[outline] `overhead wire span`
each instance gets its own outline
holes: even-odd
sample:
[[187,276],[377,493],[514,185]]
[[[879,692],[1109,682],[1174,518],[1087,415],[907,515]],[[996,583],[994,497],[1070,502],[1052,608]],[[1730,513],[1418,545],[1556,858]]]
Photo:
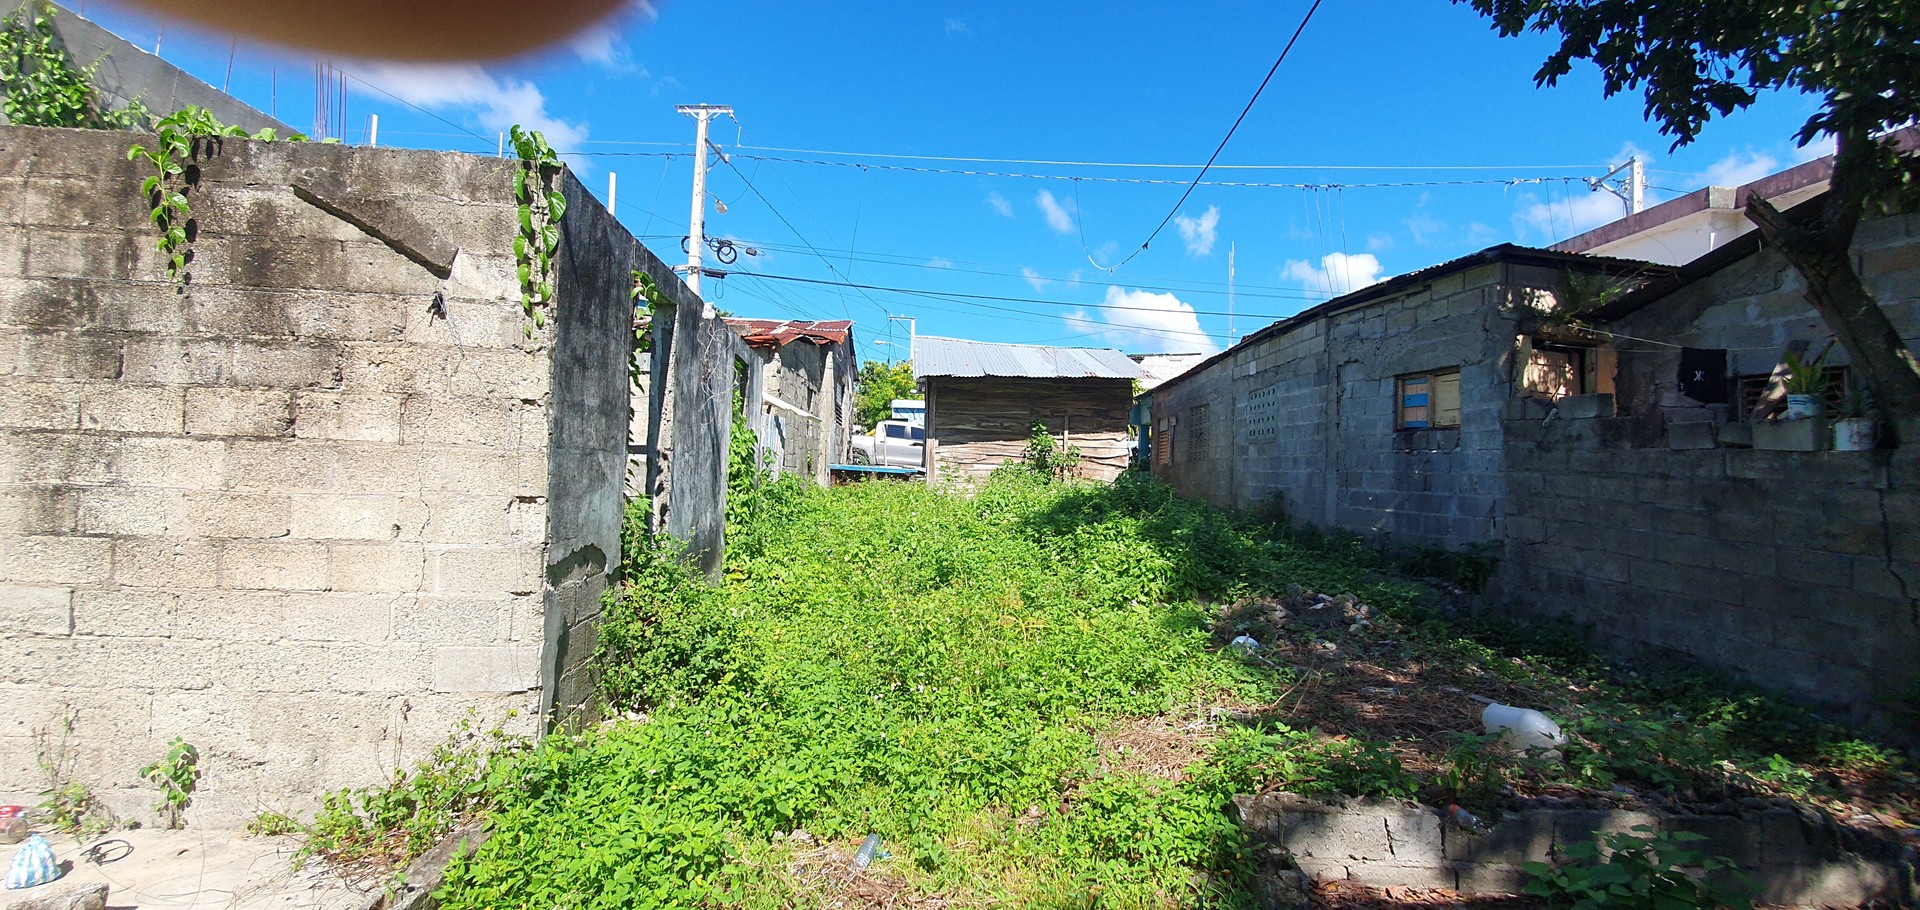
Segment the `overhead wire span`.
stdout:
[[[763,279],[827,286],[844,286],[856,290],[931,296],[958,301],[972,300],[1025,303],[1058,307],[1162,313],[1167,312],[1164,308],[1132,306],[1119,304],[1054,301],[1037,298],[936,291],[849,282],[840,282],[806,277],[734,270],[725,274],[750,274]],[[1228,315],[1225,311],[1192,309],[1195,315]],[[1279,319],[1283,316],[1256,314],[1235,314],[1255,319]],[[1017,312],[1033,313],[1029,309]]]
[[1175,216],[1221,154],[1293,48],[1323,1],[1315,0],[1264,78],[1212,154],[1162,220],[1139,246],[1119,262],[1110,267],[1101,266],[1093,258],[1090,250],[1085,251],[1090,263],[1110,273],[1123,266],[1148,248],[1150,244]]
[[[738,176],[753,194],[757,198],[831,271],[845,280],[847,279],[826,255],[820,252],[797,228],[765,195],[728,156],[722,156],[721,161]],[[884,313],[888,313],[887,309],[865,293],[864,288],[861,293],[869,303]],[[848,287],[855,287],[852,282],[848,280]]]

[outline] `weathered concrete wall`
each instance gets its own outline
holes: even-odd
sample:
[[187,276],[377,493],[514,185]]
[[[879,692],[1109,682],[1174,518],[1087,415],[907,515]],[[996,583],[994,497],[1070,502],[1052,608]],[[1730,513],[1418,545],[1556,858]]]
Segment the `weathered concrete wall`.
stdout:
[[1126,425],[1131,401],[1130,379],[1033,379],[932,377],[923,381],[927,404],[929,480],[967,482],[980,480],[1009,460],[1020,460],[1035,421],[1042,423],[1050,434],[1081,451],[1080,476],[1110,481],[1126,468],[1133,444]]
[[[1500,414],[1514,387],[1512,357],[1521,295],[1550,294],[1562,278],[1552,270],[1495,263],[1448,275],[1399,295],[1325,316],[1236,349],[1230,355],[1153,392],[1156,449],[1152,471],[1186,495],[1236,510],[1262,507],[1277,497],[1292,520],[1403,542],[1451,547],[1497,538],[1502,494]],[[1397,376],[1456,367],[1460,370],[1461,418],[1458,428],[1396,430]]]
[[770,471],[801,476],[821,485],[831,482],[829,464],[842,463],[851,438],[844,421],[851,412],[851,377],[853,373],[853,344],[849,341],[836,344],[816,344],[809,341],[793,341],[777,346],[756,345],[753,349],[763,391],[756,430],[770,463],[765,465]]
[[179,735],[201,748],[203,775],[192,818],[231,823],[267,807],[297,809],[322,789],[373,783],[442,740],[463,715],[530,731],[549,702],[578,705],[590,602],[618,554],[619,470],[624,458],[626,273],[595,274],[606,247],[631,246],[570,178],[554,333],[525,339],[511,244],[516,220],[510,161],[449,154],[228,140],[203,161],[191,199],[198,234],[184,285],[166,279],[123,133],[0,128],[0,462],[0,667],[8,704],[0,734],[0,792],[22,796],[45,788],[34,733],[74,725],[65,747],[74,777],[132,815],[153,801],[137,772]]
[[[654,499],[655,527],[685,546],[688,559],[708,574],[718,573],[723,561],[729,443],[735,413],[756,414],[762,409],[761,373],[750,365],[758,362],[752,350],[716,312],[712,312],[665,267],[656,262],[647,270],[670,296],[670,312],[657,314],[652,370],[654,418],[650,421],[651,457],[648,488]],[[742,410],[735,409],[736,394]]]
[[1469,894],[1518,894],[1529,879],[1521,864],[1564,862],[1567,847],[1644,825],[1656,831],[1687,832],[1702,837],[1688,848],[1729,860],[1757,889],[1758,903],[1806,906],[1860,906],[1876,900],[1913,905],[1913,870],[1894,843],[1861,837],[1814,811],[1758,801],[1734,815],[1688,815],[1601,809],[1534,809],[1506,814],[1482,833],[1447,824],[1440,812],[1427,806],[1383,800],[1311,799],[1286,793],[1234,796],[1233,810],[1255,844],[1275,848],[1314,880],[1353,880],[1377,887],[1443,888]]
[[1620,647],[1651,647],[1681,655],[1860,723],[1913,724],[1904,701],[1920,682],[1912,663],[1920,641],[1920,448],[1875,453],[1643,448],[1632,446],[1631,417],[1584,420],[1508,420],[1506,539],[1498,595],[1519,609],[1592,624],[1606,641]]
[[271,127],[284,136],[294,131],[292,127],[203,82],[178,67],[134,45],[65,7],[58,7],[53,22],[54,31],[72,61],[80,68],[99,63],[94,80],[95,88],[108,102],[109,107],[120,107],[137,100],[156,116],[165,116],[192,104],[206,108],[224,123],[240,126],[253,133]]

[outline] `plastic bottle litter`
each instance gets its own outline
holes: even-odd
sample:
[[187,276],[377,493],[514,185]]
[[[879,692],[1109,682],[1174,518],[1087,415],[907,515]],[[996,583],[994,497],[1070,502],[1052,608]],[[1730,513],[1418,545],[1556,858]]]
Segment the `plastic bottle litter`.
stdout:
[[1258,641],[1249,636],[1245,635],[1240,635],[1231,640],[1228,648],[1249,654],[1260,648]]
[[867,837],[855,855],[853,864],[856,869],[865,870],[877,855],[883,855],[879,849],[882,840],[877,833],[871,833]]
[[10,845],[20,843],[28,836],[29,831],[25,816],[25,808],[17,805],[0,805],[0,844]]
[[1491,701],[1482,712],[1483,729],[1489,734],[1498,733],[1504,746],[1515,752],[1544,749],[1548,758],[1558,758],[1558,748],[1566,744],[1566,737],[1554,721],[1539,711],[1511,706]]

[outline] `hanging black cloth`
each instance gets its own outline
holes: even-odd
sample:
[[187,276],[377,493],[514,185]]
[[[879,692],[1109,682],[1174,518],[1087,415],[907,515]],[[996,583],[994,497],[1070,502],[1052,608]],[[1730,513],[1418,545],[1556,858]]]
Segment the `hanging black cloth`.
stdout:
[[1703,404],[1720,404],[1729,401],[1727,374],[1727,351],[1723,349],[1705,349],[1681,348],[1677,378],[1680,391],[1688,397]]

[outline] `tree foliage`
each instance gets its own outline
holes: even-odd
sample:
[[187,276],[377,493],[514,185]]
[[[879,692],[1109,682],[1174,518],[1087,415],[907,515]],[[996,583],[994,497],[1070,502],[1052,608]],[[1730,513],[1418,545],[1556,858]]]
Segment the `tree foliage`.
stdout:
[[919,397],[910,360],[891,364],[871,360],[861,365],[856,377],[855,390],[855,424],[869,428],[891,416],[891,402],[896,399],[911,399]]
[[53,7],[27,3],[0,21],[0,89],[4,89],[4,100],[0,100],[0,112],[14,125],[106,129],[122,129],[145,125],[151,119],[145,108],[136,102],[119,109],[111,109],[92,87],[98,63],[76,68],[61,45],[52,27]]
[[1866,290],[1847,252],[1862,214],[1912,209],[1920,200],[1920,162],[1901,152],[1892,132],[1920,120],[1920,0],[1719,0],[1713,3],[1668,3],[1657,0],[1456,0],[1491,18],[1498,32],[1511,37],[1529,31],[1560,33],[1562,42],[1536,72],[1536,84],[1553,85],[1583,59],[1599,67],[1607,97],[1626,90],[1644,93],[1647,117],[1679,147],[1692,142],[1712,120],[1746,108],[1770,92],[1800,92],[1820,99],[1820,106],[1794,137],[1803,144],[1831,136],[1837,145],[1830,191],[1814,213],[1788,218],[1763,199],[1750,200],[1748,216],[1807,280],[1810,298],[1882,401],[1895,413],[1920,413],[1920,366]]

